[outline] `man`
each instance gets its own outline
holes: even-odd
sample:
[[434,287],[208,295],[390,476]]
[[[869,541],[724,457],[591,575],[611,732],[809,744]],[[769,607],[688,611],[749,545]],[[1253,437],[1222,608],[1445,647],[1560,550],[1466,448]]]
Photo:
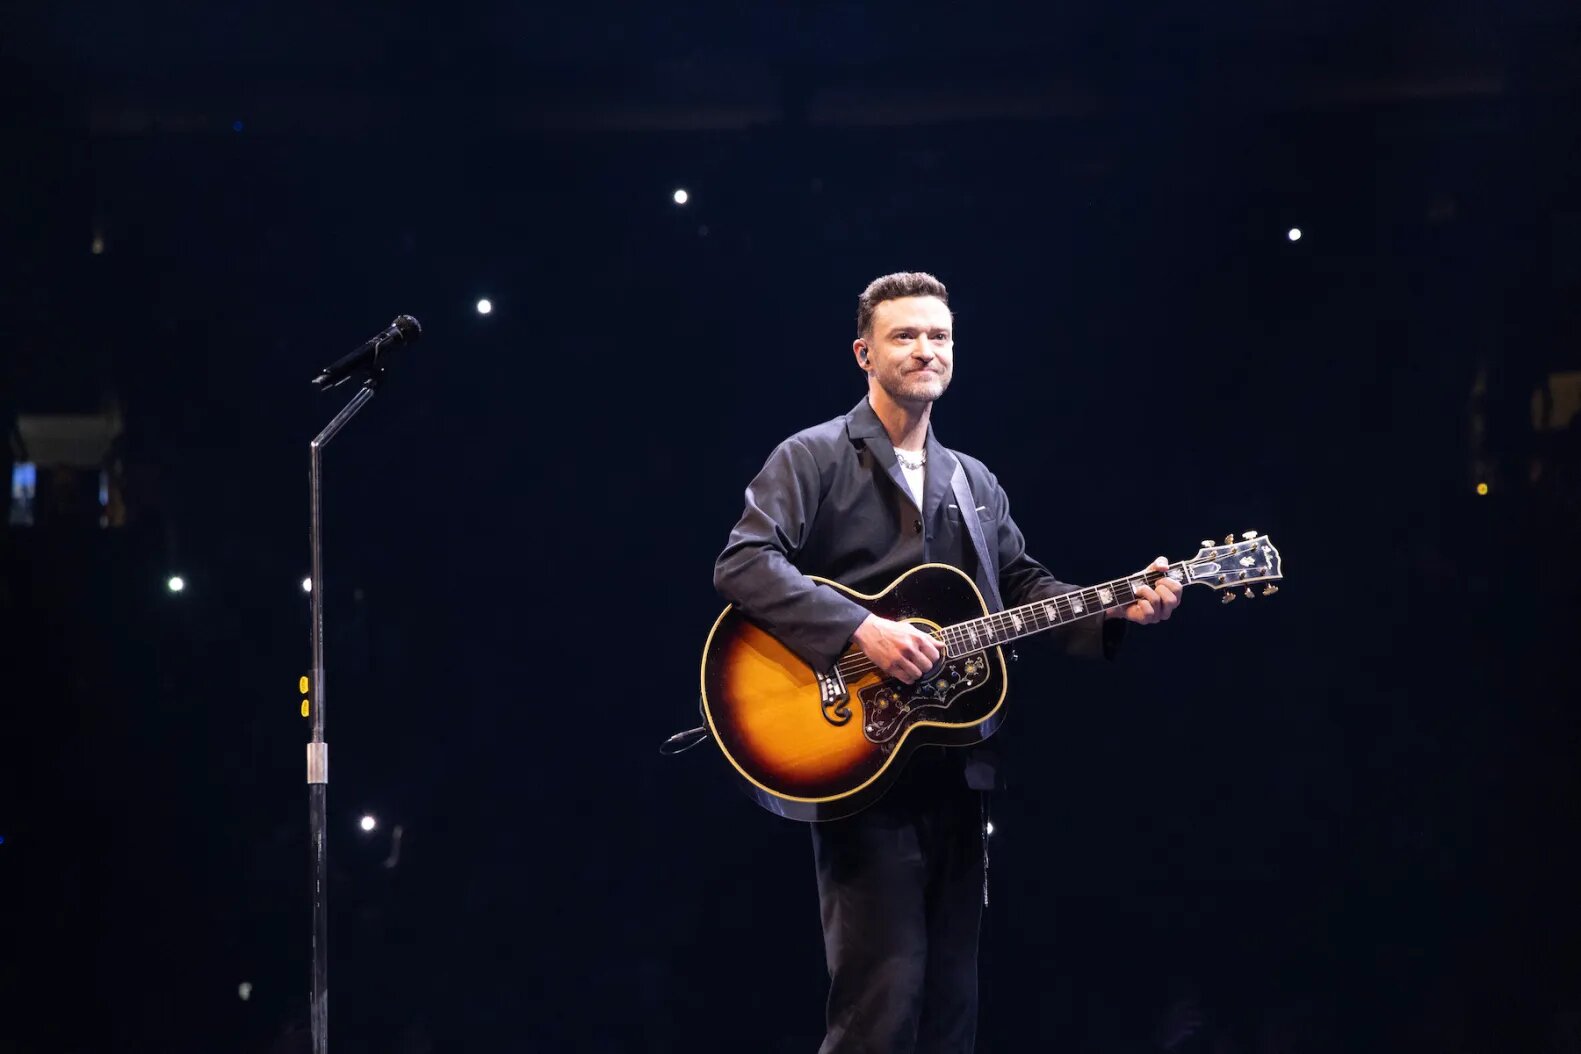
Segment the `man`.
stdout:
[[[828,669],[854,642],[882,672],[909,685],[931,669],[942,653],[937,641],[910,625],[878,617],[845,596],[806,577],[815,574],[865,593],[879,593],[905,570],[930,560],[970,571],[985,597],[996,583],[1007,607],[1072,591],[1029,556],[996,477],[978,460],[943,447],[930,427],[932,405],[946,390],[953,374],[953,322],[945,286],[928,273],[897,273],[874,280],[859,297],[854,359],[867,376],[867,396],[847,414],[798,433],[780,443],[746,491],[746,507],[715,567],[715,586],[725,598],[817,669]],[[855,816],[811,825],[830,985],[823,1054],[936,1054],[972,1051],[976,1029],[978,932],[985,874],[981,791],[968,784],[963,750],[924,746],[884,797]],[[1072,625],[1060,641],[1071,654],[1112,655],[1124,622],[1148,623],[1168,618],[1180,600],[1180,585],[1163,578],[1156,588],[1141,587],[1134,603]],[[953,500],[952,478],[959,462],[975,500],[969,505]],[[980,521],[989,565],[978,559],[966,516]]]

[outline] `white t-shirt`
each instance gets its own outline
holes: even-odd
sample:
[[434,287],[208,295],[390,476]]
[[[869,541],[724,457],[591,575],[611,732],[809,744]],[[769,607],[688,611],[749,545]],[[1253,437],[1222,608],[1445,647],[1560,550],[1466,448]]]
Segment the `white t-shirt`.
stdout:
[[902,459],[912,456],[904,452],[897,451],[897,457],[903,474],[913,495],[919,510],[923,508],[924,483],[925,479],[926,465],[920,465],[915,469],[908,467],[907,461]]

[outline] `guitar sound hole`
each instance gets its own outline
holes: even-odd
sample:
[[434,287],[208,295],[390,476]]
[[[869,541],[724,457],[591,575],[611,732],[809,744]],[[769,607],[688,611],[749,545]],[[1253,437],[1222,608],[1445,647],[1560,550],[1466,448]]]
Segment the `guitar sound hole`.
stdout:
[[910,624],[915,628],[932,636],[936,643],[941,644],[941,656],[930,669],[924,672],[915,684],[920,685],[933,681],[942,673],[949,664],[950,656],[942,652],[942,642],[934,631],[932,626],[911,621]]

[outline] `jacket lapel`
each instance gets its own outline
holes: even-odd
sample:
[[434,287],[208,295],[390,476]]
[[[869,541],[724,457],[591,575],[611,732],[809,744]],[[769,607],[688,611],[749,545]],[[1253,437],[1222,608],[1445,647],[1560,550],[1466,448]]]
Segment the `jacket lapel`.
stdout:
[[[891,441],[865,396],[847,415],[847,429],[851,439],[863,441],[871,450],[901,494],[915,506],[915,500],[898,462]],[[925,447],[927,458],[925,474],[923,507],[919,510],[926,522],[935,522],[943,503],[952,490],[951,478],[956,466],[956,458],[940,443],[930,422]],[[975,510],[963,510],[963,514],[975,514]]]
[[[891,442],[886,431],[865,395],[847,416],[847,430],[853,441],[860,441],[866,445],[905,499],[915,505],[915,500],[899,465]],[[925,475],[925,506],[931,495],[934,475],[930,472]],[[932,465],[931,430],[930,425],[929,469]],[[948,485],[947,477],[944,482]]]

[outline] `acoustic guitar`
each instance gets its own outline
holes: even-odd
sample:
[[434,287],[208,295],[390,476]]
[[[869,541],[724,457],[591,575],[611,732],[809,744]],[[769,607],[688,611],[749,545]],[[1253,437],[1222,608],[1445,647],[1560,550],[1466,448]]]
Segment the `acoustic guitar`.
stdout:
[[1218,545],[1207,541],[1192,559],[993,613],[969,576],[948,564],[924,564],[907,571],[877,595],[864,594],[827,579],[813,579],[840,591],[879,617],[910,623],[943,644],[944,657],[911,686],[883,675],[855,645],[826,670],[814,669],[730,605],[719,615],[707,638],[701,668],[702,708],[707,727],[748,794],[769,811],[799,821],[822,821],[852,815],[879,799],[898,775],[908,755],[919,745],[967,746],[988,739],[1004,721],[1008,673],[1003,648],[1021,638],[1099,615],[1104,609],[1134,602],[1137,587],[1166,577],[1187,585],[1205,585],[1224,594],[1221,603],[1279,591],[1271,582],[1282,578],[1280,555],[1267,536],[1251,532]]

